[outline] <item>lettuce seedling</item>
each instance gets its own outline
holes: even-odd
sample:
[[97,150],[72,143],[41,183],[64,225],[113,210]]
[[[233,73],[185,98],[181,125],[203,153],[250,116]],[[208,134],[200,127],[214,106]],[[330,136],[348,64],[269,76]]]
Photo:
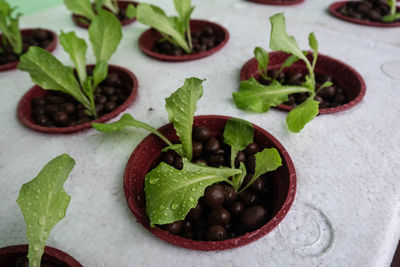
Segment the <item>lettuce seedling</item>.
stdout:
[[101,9],[89,27],[89,37],[96,59],[96,63],[92,75],[87,75],[86,62],[86,54],[87,46],[85,40],[77,37],[75,32],[61,33],[60,38],[60,42],[64,49],[69,55],[75,66],[77,76],[72,68],[64,65],[55,57],[47,51],[38,47],[31,47],[26,54],[21,57],[18,68],[29,73],[33,82],[45,89],[59,91],[66,93],[72,96],[84,106],[88,115],[97,118],[94,97],[94,92],[97,87],[108,75],[108,62],[112,55],[116,50],[122,38],[122,32],[121,25],[114,15]]
[[400,13],[396,13],[397,7],[397,1],[395,0],[388,0],[387,2],[390,7],[390,14],[383,17],[382,20],[384,22],[392,22],[398,19],[400,19]]
[[12,7],[4,0],[0,0],[0,30],[2,34],[0,49],[0,53],[5,53],[4,48],[10,46],[15,54],[20,55],[23,50],[22,38],[21,33],[19,27],[19,21],[20,13],[14,14],[16,7]]
[[46,241],[52,229],[59,221],[65,217],[66,211],[70,201],[71,197],[64,191],[63,186],[75,164],[74,160],[68,154],[64,154],[55,158],[48,162],[36,177],[29,182],[23,185],[20,191],[17,201],[25,220],[26,226],[26,233],[29,245],[28,256],[29,262],[29,266],[34,267],[40,266],[41,259],[44,252]]
[[[91,22],[95,19],[97,13],[105,8],[107,9],[115,15],[119,14],[119,8],[116,0],[94,0],[94,9],[92,3],[88,0],[64,0],[65,6],[72,12],[76,14],[84,17]],[[133,4],[128,4],[126,11],[126,15],[129,19],[135,17],[135,8]]]
[[163,36],[162,41],[168,41],[172,44],[183,49],[186,53],[190,53],[192,50],[192,46],[190,26],[190,17],[194,9],[191,3],[191,0],[174,0],[174,6],[179,16],[174,16],[168,17],[162,9],[156,6],[144,3],[138,4],[136,12],[138,21],[155,29]]
[[196,104],[203,94],[202,80],[195,78],[185,79],[185,84],[166,99],[166,108],[170,119],[182,144],[173,144],[154,128],[142,122],[135,120],[130,114],[124,114],[119,121],[107,124],[92,123],[93,127],[99,131],[108,133],[120,131],[127,127],[133,127],[146,129],[159,137],[168,145],[161,151],[174,150],[182,157],[183,167],[180,171],[163,162],[149,172],[145,178],[146,212],[152,226],[166,224],[184,219],[190,210],[195,207],[200,197],[202,197],[206,188],[214,183],[225,182],[230,184],[238,191],[243,191],[264,173],[275,170],[282,165],[279,153],[275,148],[266,149],[256,154],[256,171],[250,182],[242,188],[242,184],[247,172],[244,164],[242,162],[239,168],[235,168],[234,161],[239,151],[245,149],[247,145],[253,142],[254,130],[249,122],[233,118],[227,121],[225,127],[223,135],[226,143],[231,146],[231,167],[222,167],[216,168],[192,163],[192,138],[193,118],[196,108]]
[[[294,108],[288,115],[286,122],[289,130],[296,133],[301,131],[307,123],[311,121],[319,112],[319,102],[314,100],[314,98],[319,90],[332,85],[332,82],[326,82],[317,89],[316,88],[315,76],[314,71],[318,56],[318,41],[313,33],[309,33],[309,44],[313,52],[313,58],[312,62],[306,57],[307,52],[302,52],[293,36],[289,36],[286,31],[285,18],[282,12],[271,17],[270,20],[272,26],[270,40],[270,49],[272,50],[285,52],[291,54],[282,65],[277,73],[274,77],[269,77],[267,72],[269,59],[268,53],[264,49],[257,47],[254,51],[258,64],[258,69],[261,77],[271,82],[268,86],[260,83],[254,78],[241,82],[239,92],[233,94],[235,104],[241,109],[257,112],[267,112],[271,106],[277,106],[287,101],[289,94],[305,92],[309,94],[309,98],[301,104]],[[306,76],[306,80],[301,86],[294,86],[282,85],[277,79],[280,72],[285,68],[290,66],[298,60],[302,60],[306,65],[309,72]]]

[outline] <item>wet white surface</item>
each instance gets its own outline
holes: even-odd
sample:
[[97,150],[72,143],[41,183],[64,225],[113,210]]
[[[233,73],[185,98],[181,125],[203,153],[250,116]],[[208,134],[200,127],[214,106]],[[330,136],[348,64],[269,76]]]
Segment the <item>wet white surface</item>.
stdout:
[[[183,84],[184,78],[194,76],[206,79],[203,98],[199,101],[197,114],[218,114],[239,117],[257,124],[273,134],[288,150],[296,167],[298,183],[296,199],[286,219],[268,235],[256,242],[234,250],[218,252],[206,252],[192,251],[172,246],[154,237],[136,222],[125,201],[122,182],[125,165],[134,148],[148,134],[140,130],[129,130],[118,134],[106,135],[90,130],[70,135],[48,135],[31,131],[20,124],[15,117],[18,100],[32,85],[28,74],[16,70],[0,73],[0,131],[0,247],[26,243],[24,221],[16,202],[20,186],[35,176],[46,162],[59,154],[68,153],[76,160],[76,165],[64,188],[72,197],[66,218],[57,225],[49,236],[48,244],[67,252],[86,266],[389,266],[400,234],[400,177],[399,173],[400,143],[399,105],[400,85],[397,72],[393,78],[393,66],[389,66],[389,74],[384,66],[400,59],[400,28],[383,29],[371,28],[342,21],[328,15],[326,9],[332,1],[307,1],[303,4],[290,7],[265,6],[238,0],[197,0],[193,17],[215,21],[227,27],[232,37],[225,48],[213,56],[196,61],[183,63],[164,63],[145,57],[138,48],[137,38],[148,27],[136,23],[124,28],[124,37],[117,52],[112,58],[110,63],[127,67],[135,73],[139,81],[138,99],[127,111],[138,119],[150,122],[155,128],[164,125],[168,119],[164,109],[164,99]],[[367,85],[367,93],[363,101],[351,110],[336,114],[319,116],[299,134],[289,134],[284,125],[286,113],[274,109],[265,114],[252,114],[237,109],[232,102],[231,95],[238,88],[240,67],[251,57],[254,46],[268,47],[269,27],[268,16],[285,10],[289,33],[295,35],[302,48],[308,49],[307,34],[314,30],[320,44],[320,51],[351,65],[363,76]],[[21,18],[23,27],[41,26],[55,30],[75,30],[78,35],[87,39],[87,31],[73,26],[69,12],[62,6]],[[72,64],[59,45],[54,54],[64,62]],[[172,12],[172,1],[152,1]],[[93,63],[95,58],[89,53],[88,62]]]

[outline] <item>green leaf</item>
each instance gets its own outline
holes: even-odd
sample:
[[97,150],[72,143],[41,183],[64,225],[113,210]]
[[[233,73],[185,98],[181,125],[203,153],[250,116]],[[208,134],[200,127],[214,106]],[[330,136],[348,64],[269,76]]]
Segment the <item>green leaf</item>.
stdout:
[[103,6],[109,9],[112,13],[117,14],[118,14],[119,10],[118,6],[116,1],[112,0],[102,0],[102,6]]
[[179,15],[179,19],[180,25],[181,26],[177,27],[181,29],[180,33],[184,35],[186,32],[186,37],[188,41],[189,49],[192,50],[191,32],[190,27],[190,18],[192,13],[195,7],[191,5],[191,0],[174,0],[174,5],[176,10]]
[[28,72],[33,82],[38,85],[47,90],[54,90],[63,92],[71,95],[89,110],[93,112],[89,101],[80,88],[79,84],[73,73],[73,69],[69,67],[64,66],[60,61],[47,51],[38,47],[31,47],[20,59],[20,64],[18,65],[18,69]]
[[400,19],[400,13],[396,13],[398,14],[388,15],[384,16],[382,19],[383,22],[392,22],[398,19]]
[[95,66],[93,73],[93,89],[95,90],[101,82],[105,80],[107,78],[108,74],[108,65],[106,61],[99,61]]
[[192,133],[193,117],[196,110],[197,109],[196,104],[203,94],[203,90],[202,83],[204,81],[197,78],[189,78],[185,80],[184,85],[172,94],[170,97],[166,98],[166,103],[165,107],[169,115],[169,121],[173,123],[177,134],[180,139],[184,149],[184,154],[190,161],[192,158]]
[[46,242],[50,232],[59,221],[64,218],[71,197],[64,191],[63,186],[75,164],[74,160],[68,154],[64,154],[55,158],[45,165],[38,175],[32,180],[22,186],[17,201],[25,220],[27,226],[26,231],[29,244],[28,259],[31,266],[39,266]]
[[216,168],[198,165],[190,162],[185,158],[183,158],[183,170],[176,169],[163,162],[146,175],[145,182],[146,213],[150,220],[151,228],[157,224],[159,225],[171,223],[185,218],[190,209],[195,207],[200,197],[204,195],[204,190],[209,186],[217,182],[228,181],[228,178],[241,173],[241,170],[226,168]]
[[310,33],[309,36],[309,44],[313,51],[313,59],[312,68],[314,69],[317,61],[318,55],[318,50],[319,50],[318,46],[318,42],[314,34],[315,33]]
[[84,39],[80,38],[73,32],[63,33],[65,32],[61,31],[60,40],[61,45],[62,45],[64,50],[68,53],[75,66],[81,85],[83,85],[83,83],[86,79],[87,74],[86,69],[86,55],[87,47],[86,43]]
[[161,151],[163,152],[167,152],[168,150],[172,150],[176,152],[182,157],[184,156],[183,149],[183,148],[182,144],[174,144],[163,148]]
[[276,170],[278,167],[282,166],[282,160],[280,156],[278,151],[274,148],[269,148],[271,149],[265,149],[262,151],[255,154],[256,161],[255,172],[251,179],[250,180],[246,185],[245,187],[240,190],[240,192],[244,191],[245,190],[258,178],[262,175],[268,172]]
[[262,76],[264,79],[268,78],[267,69],[268,68],[269,56],[267,51],[261,47],[256,47],[253,52],[256,59],[258,63],[258,68],[259,72]]
[[283,70],[285,68],[289,67],[293,64],[299,60],[299,58],[298,57],[294,55],[290,55],[284,62],[281,66],[277,73],[276,74],[274,78],[273,76],[273,80],[277,80],[276,79]]
[[185,52],[190,53],[190,49],[185,39],[185,36],[180,33],[174,26],[165,14],[160,8],[144,3],[140,3],[137,8],[137,18],[140,23],[147,25],[155,29],[164,35],[168,36],[174,40],[176,44],[178,44]]
[[2,38],[3,46],[11,45],[14,53],[18,54],[18,55],[22,53],[22,38],[21,33],[19,29],[19,18],[21,14],[17,14],[13,17],[13,12],[16,8],[11,8],[8,3],[2,0],[0,2],[0,31],[2,34]]
[[132,4],[129,4],[126,9],[125,14],[127,18],[131,19],[136,17],[137,15],[137,11],[136,7]]
[[97,62],[103,61],[108,62],[112,55],[116,50],[122,38],[122,27],[120,23],[116,17],[111,13],[104,10],[101,10],[97,16],[93,20],[89,28],[89,38],[91,42],[92,46]]
[[334,84],[330,81],[325,81],[327,82],[323,82],[325,83],[323,84],[318,88],[317,93],[324,88],[332,86]]
[[286,120],[287,125],[290,131],[296,133],[300,132],[308,122],[312,121],[318,114],[319,110],[319,102],[314,100],[312,96],[305,101],[299,105],[289,112],[289,113]]
[[395,0],[387,0],[387,3],[390,7],[390,15],[394,15],[396,13],[397,1]]
[[136,120],[129,114],[124,114],[120,119],[120,120],[115,122],[106,124],[100,123],[92,123],[91,125],[97,130],[101,132],[107,133],[111,133],[118,132],[123,130],[127,127],[131,127],[140,128],[144,129],[154,134],[164,141],[167,145],[172,145],[172,143],[156,129],[149,125],[140,121]]
[[264,113],[268,111],[271,106],[278,106],[284,102],[288,101],[288,95],[295,93],[304,92],[309,92],[309,89],[304,87],[298,86],[284,86],[275,81],[268,86],[260,84],[256,79],[252,78],[246,81],[242,81],[240,84],[239,92],[233,94],[234,101],[238,108],[251,111]]
[[232,179],[232,185],[236,191],[240,191],[239,190],[247,174],[247,172],[245,164],[242,162],[240,162],[240,170],[243,172],[240,174],[235,175]]
[[93,10],[91,2],[88,0],[64,0],[64,3],[68,9],[74,13],[85,17],[91,21],[95,18],[96,15],[95,14]]
[[244,120],[239,119],[235,118],[231,118],[226,122],[223,135],[225,143],[231,146],[231,167],[235,169],[235,159],[238,152],[245,149],[247,145],[253,142],[254,130],[252,124]]
[[308,61],[299,47],[294,37],[287,34],[285,20],[283,13],[279,13],[274,15],[275,16],[270,17],[271,27],[272,25],[270,40],[270,50],[281,51],[292,54],[301,59],[305,61]]

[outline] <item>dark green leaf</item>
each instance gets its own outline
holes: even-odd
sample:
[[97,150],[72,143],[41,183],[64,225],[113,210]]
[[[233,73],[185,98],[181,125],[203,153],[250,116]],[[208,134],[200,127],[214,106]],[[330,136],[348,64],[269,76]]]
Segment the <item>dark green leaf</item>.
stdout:
[[286,122],[289,130],[292,132],[297,133],[301,131],[307,123],[313,120],[317,115],[319,111],[319,102],[314,100],[311,96],[304,102],[289,112],[291,113],[288,114]]
[[89,19],[90,21],[94,19],[96,15],[95,14],[93,11],[92,5],[90,1],[88,0],[64,0],[64,3],[68,9],[74,13],[85,17]]
[[50,232],[59,221],[64,218],[71,197],[64,191],[63,186],[75,164],[74,160],[68,154],[64,154],[55,158],[45,165],[38,175],[32,180],[22,186],[17,201],[25,220],[26,226],[26,232],[29,244],[28,257],[30,266],[39,266],[46,242]]
[[253,142],[254,130],[252,124],[244,120],[239,119],[235,118],[231,118],[226,122],[223,135],[225,143],[231,147],[231,167],[235,169],[235,159],[238,152],[245,149],[247,145]]
[[280,156],[278,151],[274,148],[269,148],[271,149],[265,149],[262,151],[255,154],[256,161],[255,172],[251,179],[250,180],[246,185],[245,187],[240,190],[240,192],[241,192],[247,189],[257,178],[266,173],[272,171],[276,170],[278,167],[282,166],[282,160]]
[[89,28],[89,38],[91,42],[94,54],[98,62],[103,61],[108,62],[112,55],[116,50],[122,38],[122,28],[120,23],[118,19],[111,13],[104,10],[101,10],[92,22]]
[[269,56],[267,51],[261,47],[256,47],[253,52],[256,59],[258,63],[258,68],[259,72],[262,76],[264,79],[268,78],[267,69],[268,68]]
[[47,51],[38,47],[30,47],[27,53],[21,56],[18,68],[29,73],[33,82],[38,85],[47,90],[54,90],[63,92],[71,95],[88,109],[92,111],[90,103],[80,88],[79,84],[73,73],[73,69],[69,67],[64,66],[60,61]]
[[131,127],[140,128],[144,129],[154,134],[164,141],[166,143],[169,145],[172,145],[172,143],[156,129],[149,125],[140,121],[136,120],[129,114],[124,114],[120,119],[120,120],[115,122],[106,124],[100,123],[92,123],[91,125],[97,130],[101,132],[108,133],[118,132],[123,130],[127,127]]
[[144,24],[154,28],[165,36],[168,36],[174,40],[176,44],[177,44],[188,53],[190,52],[190,48],[185,39],[185,36],[180,33],[174,26],[165,14],[160,8],[144,3],[140,3],[137,8],[137,17],[138,21]]
[[295,93],[304,92],[309,92],[309,89],[299,86],[284,86],[275,81],[275,82],[270,85],[266,86],[259,83],[253,78],[246,81],[242,81],[240,84],[239,92],[233,94],[234,101],[238,108],[251,111],[258,112],[267,112],[271,106],[278,106],[284,102],[288,101],[288,95]]
[[61,30],[60,38],[60,42],[64,49],[69,55],[75,66],[81,85],[83,85],[83,83],[86,79],[87,74],[86,69],[86,55],[87,47],[86,43],[84,39],[78,38],[75,32],[71,32],[65,33]]
[[137,15],[137,11],[136,7],[133,4],[129,4],[126,9],[126,10],[125,14],[127,18],[131,19],[136,17]]
[[197,108],[196,104],[203,94],[203,90],[202,83],[204,81],[197,78],[189,78],[185,80],[184,85],[172,94],[170,97],[166,98],[166,103],[165,107],[169,115],[169,121],[173,123],[177,134],[179,137],[183,146],[185,155],[190,161],[192,158],[192,133],[193,117],[195,112]]
[[154,169],[147,173],[145,181],[146,213],[150,220],[151,227],[158,225],[171,223],[185,218],[190,209],[195,207],[200,197],[204,195],[204,191],[208,186],[218,182],[226,181],[230,177],[241,173],[241,170],[226,168],[216,168],[198,165],[190,162],[185,158],[183,158],[183,170],[176,169],[163,162]]

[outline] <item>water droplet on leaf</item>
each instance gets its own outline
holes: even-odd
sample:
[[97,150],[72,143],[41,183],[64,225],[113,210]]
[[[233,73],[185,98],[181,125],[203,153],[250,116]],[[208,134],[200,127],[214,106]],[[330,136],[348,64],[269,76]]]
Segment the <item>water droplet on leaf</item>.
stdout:
[[46,220],[47,219],[43,216],[39,218],[39,225],[43,226],[45,224]]
[[40,247],[40,244],[39,243],[35,243],[33,248],[35,251],[39,251]]

